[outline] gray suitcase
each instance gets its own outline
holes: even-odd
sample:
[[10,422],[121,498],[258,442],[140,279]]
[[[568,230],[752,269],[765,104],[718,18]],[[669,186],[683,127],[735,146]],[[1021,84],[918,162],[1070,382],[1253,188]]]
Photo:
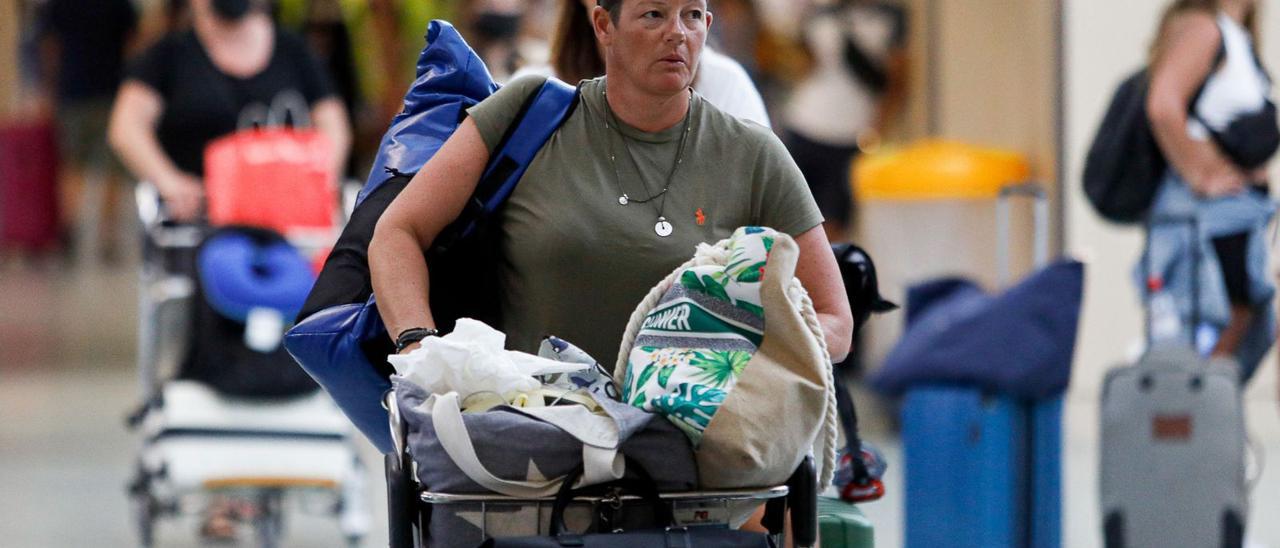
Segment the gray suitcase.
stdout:
[[1238,366],[1231,360],[1201,358],[1187,343],[1171,342],[1156,344],[1134,365],[1114,368],[1106,375],[1101,399],[1100,488],[1105,545],[1109,548],[1241,547],[1247,513],[1247,492],[1245,476],[1245,431]]

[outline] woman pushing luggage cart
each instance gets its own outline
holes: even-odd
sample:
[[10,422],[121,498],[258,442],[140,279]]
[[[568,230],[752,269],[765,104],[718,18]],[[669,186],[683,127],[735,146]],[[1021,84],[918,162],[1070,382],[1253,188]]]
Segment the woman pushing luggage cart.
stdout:
[[[788,312],[793,332],[811,342],[805,365],[820,380],[786,383],[766,404],[786,403],[803,412],[808,445],[818,438],[820,422],[834,435],[835,405],[828,402],[831,358],[844,358],[853,324],[833,254],[819,225],[822,219],[800,175],[779,141],[764,128],[726,116],[688,89],[711,18],[701,0],[648,3],[605,0],[593,13],[593,26],[606,54],[606,77],[582,82],[567,108],[545,116],[542,99],[563,84],[540,78],[521,79],[495,93],[467,47],[448,24],[433,22],[404,111],[394,122],[353,218],[376,218],[377,230],[344,232],[286,345],[387,457],[393,544],[406,547],[420,541],[464,546],[473,539],[427,538],[430,503],[470,503],[490,496],[439,492],[419,480],[436,467],[414,459],[406,448],[403,393],[398,388],[385,403],[393,415],[390,430],[378,397],[389,389],[383,355],[396,351],[402,359],[478,307],[464,300],[462,309],[447,310],[439,303],[471,289],[498,300],[493,320],[514,350],[533,353],[546,332],[558,333],[601,359],[628,354],[621,341],[629,322],[648,321],[635,305],[668,296],[652,287],[665,278],[663,290],[679,290],[668,275],[701,244],[726,241],[740,226],[772,226],[788,258],[784,279],[795,280],[797,300],[807,290],[807,314]],[[814,491],[821,479],[802,451],[792,461],[767,467],[768,481],[680,496],[716,500],[774,498],[776,510],[789,488],[796,543],[810,546],[815,535]],[[491,287],[466,278],[456,284],[438,283],[437,276],[459,249],[457,234],[498,235],[492,248],[499,256],[487,265],[498,277]],[[365,241],[377,309],[357,275],[363,255]],[[780,532],[783,512],[774,511],[764,527],[758,517],[743,527]],[[765,271],[735,264],[735,279],[758,280]],[[766,446],[771,435],[791,435],[775,423],[755,433]],[[462,108],[466,117],[453,135],[430,133],[458,120]],[[536,497],[542,509],[553,513],[554,491]],[[741,360],[712,367],[736,375]],[[521,137],[529,126],[545,126],[546,134]],[[731,255],[724,249],[706,263],[722,264]],[[367,370],[353,370],[349,360],[367,360]],[[492,504],[521,502],[495,495]],[[396,350],[376,350],[394,339]],[[480,521],[498,514],[481,509]],[[780,488],[800,465],[790,486]],[[819,387],[801,398],[803,387]]]
[[[631,0],[604,0],[592,13],[593,28],[606,53],[606,76],[580,83],[578,105],[538,153],[493,225],[502,238],[499,276],[501,325],[512,348],[532,353],[544,333],[557,333],[597,357],[617,354],[626,321],[648,290],[688,257],[698,244],[723,240],[740,226],[769,226],[794,237],[799,250],[796,276],[811,295],[831,358],[840,360],[848,353],[852,321],[833,254],[820,226],[822,219],[801,175],[779,141],[766,128],[727,116],[689,89],[712,18],[703,0],[673,0],[646,4]],[[383,213],[369,247],[369,264],[380,313],[400,352],[412,351],[424,337],[435,334],[425,255],[443,229],[462,213],[489,158],[531,94],[543,84],[541,77],[515,81],[467,111],[468,117]]]

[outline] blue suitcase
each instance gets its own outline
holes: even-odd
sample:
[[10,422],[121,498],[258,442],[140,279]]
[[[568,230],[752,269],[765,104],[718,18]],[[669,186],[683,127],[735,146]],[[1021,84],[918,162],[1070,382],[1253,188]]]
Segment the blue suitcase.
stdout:
[[960,386],[923,386],[908,391],[903,399],[902,428],[906,482],[906,547],[1056,547],[1061,545],[1061,398],[1032,402],[1011,397],[985,394],[980,389]]

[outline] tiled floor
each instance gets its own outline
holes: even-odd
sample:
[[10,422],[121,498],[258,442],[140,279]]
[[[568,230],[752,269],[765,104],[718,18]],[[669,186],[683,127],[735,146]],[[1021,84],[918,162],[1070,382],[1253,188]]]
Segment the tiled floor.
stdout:
[[[136,315],[134,273],[127,269],[69,269],[48,266],[38,269],[0,265],[0,546],[17,548],[132,546],[136,543],[124,488],[138,441],[125,428],[123,418],[135,403],[137,394],[132,364]],[[1074,395],[1068,402],[1064,462],[1065,546],[1090,547],[1101,545],[1096,507],[1097,406],[1088,396]],[[890,460],[887,498],[863,507],[877,528],[877,546],[890,548],[902,545],[902,473],[899,444],[869,403],[860,404],[869,438],[883,445]],[[1256,546],[1280,548],[1280,500],[1280,463],[1264,470],[1252,497],[1250,537]],[[1250,430],[1269,455],[1280,455],[1280,408],[1276,405],[1273,365],[1268,365],[1247,395]],[[287,546],[338,546],[343,542],[333,521],[319,517],[290,515]],[[379,461],[370,449],[365,460],[371,464],[369,497],[376,527],[365,546],[385,545],[383,496]],[[196,546],[194,518],[168,523],[158,531],[162,546]]]

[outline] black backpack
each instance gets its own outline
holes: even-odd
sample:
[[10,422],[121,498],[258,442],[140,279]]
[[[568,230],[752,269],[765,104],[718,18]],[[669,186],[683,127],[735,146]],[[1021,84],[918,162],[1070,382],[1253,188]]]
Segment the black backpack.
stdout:
[[1155,140],[1146,111],[1149,72],[1144,68],[1125,79],[1116,90],[1087,154],[1083,175],[1084,190],[1090,202],[1102,217],[1117,223],[1135,223],[1142,220],[1150,206],[1167,167],[1166,161]]
[[[1167,168],[1167,162],[1155,139],[1146,110],[1150,74],[1148,68],[1143,68],[1127,77],[1117,88],[1088,151],[1083,172],[1083,185],[1087,197],[1097,212],[1108,221],[1124,224],[1138,223],[1144,220]],[[1195,106],[1203,91],[1208,79],[1225,59],[1225,44],[1220,44],[1210,73],[1197,89],[1187,106],[1188,115],[1195,116]]]

